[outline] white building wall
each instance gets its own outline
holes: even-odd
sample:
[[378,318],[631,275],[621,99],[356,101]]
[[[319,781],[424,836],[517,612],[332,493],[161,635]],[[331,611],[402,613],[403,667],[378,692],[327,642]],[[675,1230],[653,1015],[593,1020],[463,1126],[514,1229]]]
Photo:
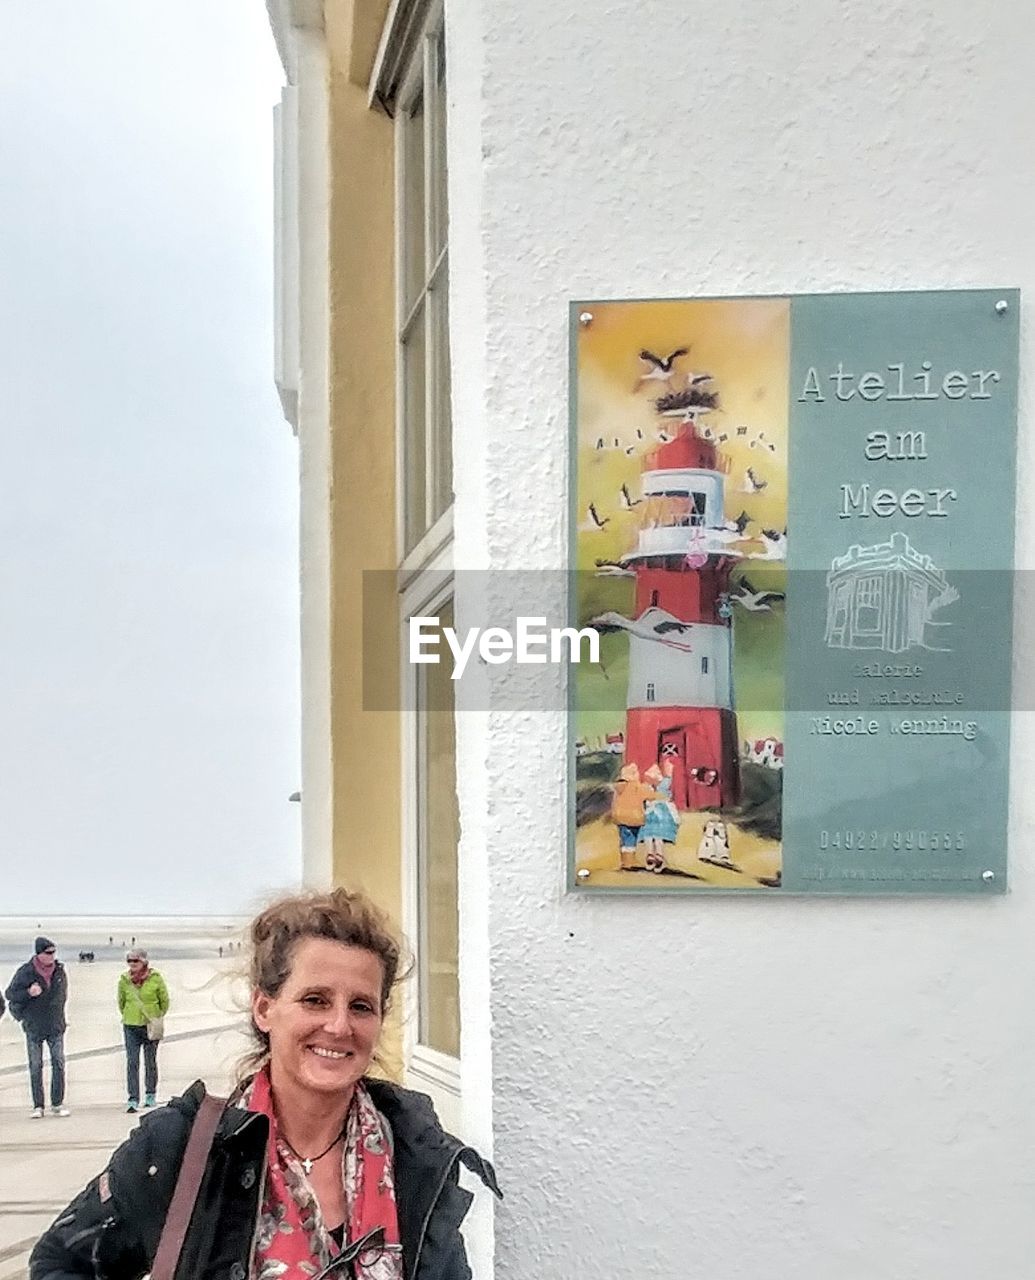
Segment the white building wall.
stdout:
[[[1033,1020],[1027,1015],[1035,942],[1031,841],[1035,796],[1026,781],[1034,750],[1021,715],[1015,740],[1012,893],[995,901],[641,900],[565,893],[564,716],[498,710],[459,722],[464,916],[479,926],[467,962],[487,943],[487,966],[464,969],[465,1072],[491,1106],[496,1159],[507,1198],[496,1214],[496,1278],[779,1280],[1021,1280],[1032,1273]],[[451,47],[450,171],[458,564],[562,567],[567,548],[567,303],[571,298],[1035,284],[1035,180],[1029,135],[1035,108],[1027,7],[1015,0],[983,7],[957,0],[796,0],[703,6],[679,1],[447,0]],[[1032,474],[1032,330],[1024,327],[1021,474]],[[1032,500],[1021,494],[1020,560],[1035,559]],[[1022,617],[1017,652],[1032,651],[1032,622]]]
[[327,58],[320,0],[268,0],[267,6],[288,83],[275,122],[277,145],[277,218],[280,229],[276,267],[276,377],[285,413],[299,439],[301,648],[301,808],[303,881],[314,888],[330,885],[332,871],[331,742],[331,564],[329,374],[329,281]]

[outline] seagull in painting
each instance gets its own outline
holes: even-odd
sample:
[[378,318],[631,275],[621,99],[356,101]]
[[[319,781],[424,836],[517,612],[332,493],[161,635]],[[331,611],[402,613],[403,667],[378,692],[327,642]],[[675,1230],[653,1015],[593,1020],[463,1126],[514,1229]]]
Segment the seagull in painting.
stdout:
[[746,511],[742,510],[739,516],[734,520],[725,520],[721,528],[726,531],[734,532],[739,536],[743,536],[747,527],[751,523],[751,519]]
[[721,555],[740,559],[745,553],[734,549],[734,544],[743,541],[750,541],[749,536],[721,528],[716,529],[708,529],[706,537],[703,541],[703,550],[710,555]]
[[757,476],[752,468],[748,467],[739,490],[739,492],[750,494],[757,494],[767,487],[768,481],[762,479]]
[[641,350],[638,357],[647,367],[646,371],[642,373],[636,384],[634,390],[638,389],[643,383],[653,381],[671,385],[675,361],[689,353],[689,348],[679,348],[664,356],[659,356],[646,349]]
[[740,590],[739,594],[729,596],[731,602],[740,605],[749,611],[771,611],[772,605],[785,599],[785,593],[773,591],[757,591],[746,578],[742,578],[739,584]]
[[750,541],[750,536],[745,532],[752,519],[743,510],[735,520],[728,520],[718,527],[697,528],[692,543],[692,549],[697,549],[706,554],[723,554],[739,558],[743,553],[731,549],[734,543]]
[[596,576],[604,576],[630,578],[635,578],[635,573],[619,562],[601,559],[595,559]]
[[610,521],[610,517],[601,517],[598,513],[594,502],[589,502],[587,512],[587,517],[579,527],[580,531],[602,531]]
[[781,532],[773,529],[762,529],[761,534],[761,540],[765,546],[763,552],[752,555],[747,558],[759,560],[782,561],[786,559],[786,530]]
[[760,433],[749,442],[749,448],[753,449],[757,448],[761,449],[764,448],[774,455],[777,453],[777,444],[766,439],[764,431]]
[[590,620],[589,625],[603,634],[624,631],[639,638],[657,642],[683,652],[692,652],[692,646],[687,642],[669,638],[669,633],[674,632],[685,633],[690,629],[687,625],[670,616],[661,618],[651,625],[643,622],[631,620],[613,611],[608,611]]
[[622,509],[631,511],[636,506],[641,504],[642,499],[633,499],[630,494],[627,484],[621,484],[619,500]]

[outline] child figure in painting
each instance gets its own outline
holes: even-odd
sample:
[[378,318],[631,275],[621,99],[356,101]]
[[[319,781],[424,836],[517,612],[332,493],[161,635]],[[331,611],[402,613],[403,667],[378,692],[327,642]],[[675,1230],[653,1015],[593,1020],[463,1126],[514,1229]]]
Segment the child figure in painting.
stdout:
[[633,762],[622,767],[618,780],[613,785],[611,816],[619,831],[620,859],[620,870],[635,870],[635,852],[645,820],[645,803],[657,795],[653,788],[641,781],[638,766]]
[[666,847],[674,847],[678,832],[678,811],[672,801],[672,778],[674,766],[670,759],[666,759],[662,770],[655,763],[644,774],[644,779],[656,788],[654,796],[645,803],[645,820],[640,832],[640,840],[646,844],[645,864],[648,871],[659,873],[666,868]]

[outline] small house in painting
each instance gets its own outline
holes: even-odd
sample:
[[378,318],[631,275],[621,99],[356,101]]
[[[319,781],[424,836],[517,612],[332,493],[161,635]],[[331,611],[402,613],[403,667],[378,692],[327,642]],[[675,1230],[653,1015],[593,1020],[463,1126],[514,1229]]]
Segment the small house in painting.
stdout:
[[913,550],[906,535],[896,531],[888,542],[866,547],[852,546],[844,556],[835,559],[827,576],[826,644],[831,647],[860,650],[873,649],[896,653],[927,644],[926,630],[934,610],[958,598],[954,589],[947,584],[944,573],[929,558]]
[[748,758],[754,763],[770,769],[779,770],[783,769],[783,757],[784,749],[782,741],[773,737],[767,737],[762,739],[758,739],[751,743]]

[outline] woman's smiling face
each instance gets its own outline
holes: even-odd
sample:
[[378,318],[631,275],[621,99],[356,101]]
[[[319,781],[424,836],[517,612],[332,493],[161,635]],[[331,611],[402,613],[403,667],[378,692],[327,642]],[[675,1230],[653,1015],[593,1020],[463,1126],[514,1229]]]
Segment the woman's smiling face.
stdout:
[[381,959],[371,951],[324,938],[305,938],[295,947],[291,970],[278,995],[271,997],[257,990],[252,997],[252,1012],[256,1026],[269,1036],[273,1085],[324,1094],[348,1092],[368,1069],[383,1023],[382,995],[383,971]]

